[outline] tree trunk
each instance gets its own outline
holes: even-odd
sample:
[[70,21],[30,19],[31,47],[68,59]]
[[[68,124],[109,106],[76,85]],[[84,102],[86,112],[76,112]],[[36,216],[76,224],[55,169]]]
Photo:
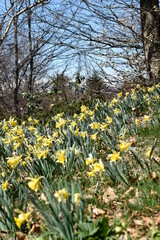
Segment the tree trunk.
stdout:
[[[28,32],[29,46],[30,62],[30,71],[28,85],[28,89],[31,94],[33,91],[33,62],[34,64],[33,59],[33,55],[32,46],[32,42],[31,27],[31,9],[27,10],[28,26]],[[28,5],[30,6],[30,0],[28,1]]]
[[144,48],[145,57],[147,68],[148,77],[149,81],[156,83],[160,81],[160,27],[159,6],[159,1],[157,0],[140,0],[141,20],[142,36]]
[[[14,43],[15,59],[15,63],[14,78],[15,78],[14,80],[15,84],[14,91],[14,104],[16,116],[19,116],[19,108],[18,104],[19,104],[18,98],[19,84],[19,76],[18,59],[18,28],[17,30],[18,23],[18,17],[15,17],[13,22],[14,28]],[[11,14],[14,14],[14,10],[13,8],[13,13]]]

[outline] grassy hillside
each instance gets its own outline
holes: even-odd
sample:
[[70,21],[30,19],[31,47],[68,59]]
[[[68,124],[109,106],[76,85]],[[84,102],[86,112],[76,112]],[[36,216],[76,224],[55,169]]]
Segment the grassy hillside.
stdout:
[[46,124],[40,123],[38,119],[29,118],[21,123],[12,118],[0,121],[0,145],[1,163],[0,170],[1,174],[0,183],[0,239],[51,239],[64,240],[137,239],[160,239],[160,217],[159,213],[160,203],[160,188],[159,184],[160,174],[160,83],[158,85],[146,88],[137,87],[124,95],[120,93],[113,99],[106,102],[95,100],[90,107],[82,105],[80,113],[72,116],[61,113],[51,117]]

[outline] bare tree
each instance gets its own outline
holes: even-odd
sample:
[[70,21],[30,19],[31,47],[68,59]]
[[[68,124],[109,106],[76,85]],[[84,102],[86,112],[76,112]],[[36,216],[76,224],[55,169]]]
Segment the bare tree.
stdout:
[[155,82],[159,82],[160,80],[160,16],[159,1],[157,0],[141,0],[140,3],[141,13],[141,17],[142,35],[144,48],[146,64],[147,66],[148,76],[149,80]]
[[[34,1],[33,4],[29,4],[28,6],[23,8],[24,9],[19,9],[19,11],[15,12],[10,17],[10,13],[12,13],[15,8],[16,4],[16,1],[10,1],[10,4],[6,10],[3,14],[3,15],[1,14],[0,31],[0,44],[1,46],[4,40],[7,36],[13,22],[15,18],[17,18],[25,12],[35,7],[40,4],[42,4],[47,0],[37,0],[39,1]],[[20,1],[17,3],[21,5],[23,2],[24,1]],[[5,0],[5,1],[4,5],[7,6],[7,1]]]

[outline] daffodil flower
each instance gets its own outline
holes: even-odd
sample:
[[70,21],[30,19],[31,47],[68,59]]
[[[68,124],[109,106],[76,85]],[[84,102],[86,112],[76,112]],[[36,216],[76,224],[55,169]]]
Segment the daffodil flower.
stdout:
[[148,149],[148,150],[145,154],[146,157],[149,158],[151,153],[151,149]]
[[86,158],[85,162],[86,160],[86,165],[88,165],[95,162],[96,160],[97,159],[93,158],[92,153],[91,155],[90,153],[88,158]]
[[120,159],[120,152],[113,151],[113,153],[108,155],[110,157],[111,161],[119,161]]
[[62,200],[66,201],[67,197],[71,196],[71,194],[67,192],[65,188],[64,188],[60,190],[55,192],[54,196],[57,198],[58,202],[61,202]]
[[75,193],[74,196],[74,203],[78,205],[80,204],[81,198],[81,194],[79,193]]
[[43,177],[31,178],[29,177],[25,179],[30,180],[28,183],[28,187],[32,190],[36,192],[40,189],[40,179]]
[[128,150],[128,149],[131,145],[131,143],[121,142],[119,145],[120,151],[122,152],[126,150]]
[[16,223],[16,224],[18,227],[19,228],[20,228],[22,224],[26,221],[28,221],[29,218],[31,214],[31,212],[24,213],[22,212],[17,216],[19,217],[14,217],[14,219]]
[[2,184],[1,185],[1,189],[5,191],[7,190],[9,183],[8,185],[8,181],[6,181]]
[[56,153],[57,162],[58,162],[64,165],[65,161],[67,161],[66,156],[66,150],[58,150]]
[[22,155],[18,156],[16,156],[8,157],[8,161],[7,162],[10,166],[13,170],[14,169],[20,161],[22,159]]

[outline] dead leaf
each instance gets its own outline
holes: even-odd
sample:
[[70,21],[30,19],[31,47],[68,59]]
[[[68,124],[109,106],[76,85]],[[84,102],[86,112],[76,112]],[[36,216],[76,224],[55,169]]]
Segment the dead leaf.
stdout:
[[117,195],[115,193],[113,188],[109,187],[105,190],[103,197],[103,201],[106,203],[110,203],[108,202],[113,201],[117,199]]
[[128,202],[134,205],[135,205],[136,201],[136,199],[132,198],[133,199],[129,199]]
[[142,216],[142,220],[144,221],[148,228],[149,226],[149,229],[152,225],[152,219],[148,217]]
[[121,198],[123,199],[124,198],[132,191],[134,190],[134,187],[130,187],[122,196]]
[[137,198],[139,198],[140,194],[138,189],[136,187],[135,196]]
[[94,207],[92,210],[93,216],[91,217],[95,218],[105,214],[105,211],[99,208]]
[[152,172],[151,175],[153,179],[158,179],[158,177],[156,173],[154,172]]
[[157,225],[155,226],[160,225],[160,214],[158,212],[157,216],[154,217],[155,225]]
[[25,234],[21,232],[16,232],[16,240],[25,240]]
[[142,226],[143,226],[143,221],[142,220],[138,220],[134,219],[133,221],[135,225]]
[[42,232],[41,231],[40,225],[36,224],[33,224],[32,228],[30,229],[29,234],[34,235],[32,234],[38,233]]

